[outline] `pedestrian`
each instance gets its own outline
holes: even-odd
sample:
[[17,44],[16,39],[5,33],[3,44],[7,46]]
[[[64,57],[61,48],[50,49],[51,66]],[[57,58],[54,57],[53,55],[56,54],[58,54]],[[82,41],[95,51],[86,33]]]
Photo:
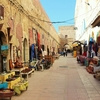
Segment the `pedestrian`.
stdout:
[[63,52],[64,58],[65,56],[65,50],[64,48]]
[[47,54],[49,57],[49,47],[47,45]]
[[65,56],[67,56],[67,47],[65,50]]

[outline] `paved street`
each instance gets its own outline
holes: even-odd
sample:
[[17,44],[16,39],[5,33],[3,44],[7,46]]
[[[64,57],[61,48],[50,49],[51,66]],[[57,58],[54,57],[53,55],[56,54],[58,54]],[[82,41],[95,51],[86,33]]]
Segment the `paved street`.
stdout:
[[22,94],[18,96],[14,96],[13,95],[12,100],[100,100],[100,81],[97,80],[93,78],[93,75],[88,73],[85,69],[85,66],[81,66],[80,64],[77,64],[76,58],[72,57],[71,54],[67,54],[69,55],[66,57],[61,56],[58,60],[56,60],[51,68],[42,72],[38,71],[35,71],[33,75],[28,79],[29,83],[29,85],[28,90],[22,93]]

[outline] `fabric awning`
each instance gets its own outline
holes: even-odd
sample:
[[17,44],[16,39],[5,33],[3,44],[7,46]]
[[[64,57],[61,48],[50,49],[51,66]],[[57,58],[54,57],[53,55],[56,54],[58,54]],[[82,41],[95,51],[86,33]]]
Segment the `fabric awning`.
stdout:
[[74,41],[72,44],[76,43],[79,44],[83,44],[83,45],[85,44],[78,40]]
[[73,43],[72,46],[73,47],[75,47],[79,45],[77,43]]
[[100,11],[99,11],[95,18],[95,19],[92,23],[91,25],[93,26],[91,27],[100,26]]

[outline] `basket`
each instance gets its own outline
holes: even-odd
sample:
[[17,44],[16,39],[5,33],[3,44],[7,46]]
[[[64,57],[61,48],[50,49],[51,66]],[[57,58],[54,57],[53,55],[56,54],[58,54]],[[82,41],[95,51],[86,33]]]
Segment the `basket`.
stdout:
[[7,89],[3,89],[1,90],[0,91],[0,99],[7,98],[9,97],[11,100],[12,95],[13,97],[14,91],[13,90]]

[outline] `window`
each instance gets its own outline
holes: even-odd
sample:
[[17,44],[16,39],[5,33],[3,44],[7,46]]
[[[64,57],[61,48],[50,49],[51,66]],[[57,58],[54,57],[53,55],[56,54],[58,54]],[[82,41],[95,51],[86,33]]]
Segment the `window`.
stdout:
[[4,7],[0,5],[0,18],[2,18],[3,20],[4,16]]

